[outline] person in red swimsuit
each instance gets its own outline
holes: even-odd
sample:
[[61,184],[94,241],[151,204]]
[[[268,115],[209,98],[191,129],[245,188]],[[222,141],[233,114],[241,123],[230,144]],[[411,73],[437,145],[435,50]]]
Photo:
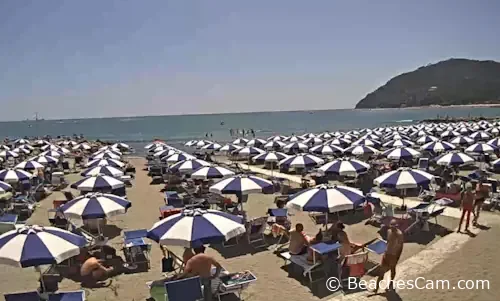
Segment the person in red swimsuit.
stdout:
[[461,233],[461,227],[465,216],[467,216],[465,228],[466,233],[467,232],[469,231],[469,227],[470,217],[474,207],[475,193],[472,189],[472,184],[467,182],[465,191],[462,193],[461,204],[460,208],[461,206],[462,213],[457,233]]

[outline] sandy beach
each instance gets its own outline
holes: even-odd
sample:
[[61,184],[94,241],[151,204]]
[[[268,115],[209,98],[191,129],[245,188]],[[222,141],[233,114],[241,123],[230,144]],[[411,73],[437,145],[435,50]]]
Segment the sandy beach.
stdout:
[[[258,281],[245,290],[242,297],[246,300],[261,300],[265,299],[299,301],[308,300],[323,300],[343,298],[343,294],[330,292],[325,288],[324,281],[319,281],[310,288],[302,276],[290,276],[282,260],[273,252],[272,237],[268,237],[270,247],[254,248],[245,242],[235,247],[227,248],[216,246],[207,250],[229,271],[251,270],[257,277]],[[484,278],[495,279],[498,273],[495,267],[498,260],[495,255],[497,245],[498,220],[495,214],[484,213],[492,229],[479,233],[477,237],[466,243],[464,247],[443,261],[424,276],[430,279],[443,277],[451,279],[462,278]],[[122,244],[121,231],[144,228],[149,229],[158,219],[159,213],[158,209],[164,202],[159,185],[150,185],[150,179],[142,169],[145,159],[136,158],[129,160],[138,170],[132,187],[127,190],[128,198],[134,204],[127,214],[111,219],[106,234],[110,239],[110,245],[117,249],[120,255]],[[88,301],[107,300],[145,300],[150,296],[145,282],[161,279],[160,264],[162,255],[156,243],[152,241],[151,268],[148,272],[115,276],[110,287],[85,289]],[[416,235],[406,242],[401,261],[401,266],[408,259],[429,247],[444,236],[453,235],[463,236],[463,234],[449,234],[457,225],[457,219],[445,216],[440,218],[440,227],[431,227],[431,233],[423,235]],[[0,270],[0,292],[15,292],[37,289],[37,276],[32,269],[24,269],[4,267]],[[493,285],[489,291],[445,292],[427,291],[423,292],[407,291],[399,292],[401,300],[411,300],[424,295],[437,300],[449,300],[455,294],[478,300],[485,300],[499,292],[498,286]],[[378,236],[376,227],[366,225],[362,222],[363,216],[353,215],[340,217],[347,225],[347,231],[353,242],[363,243]],[[250,217],[264,216],[268,208],[273,206],[274,195],[250,195],[246,208]],[[61,192],[54,192],[40,203],[38,208],[28,221],[31,224],[48,225],[47,211],[52,205],[52,200],[64,198]],[[302,222],[305,226],[307,233],[315,233],[319,228],[306,213],[298,213],[292,217],[293,223]],[[73,290],[80,289],[80,284],[66,279],[60,283],[60,290]],[[66,177],[70,183],[80,178],[79,174],[71,174]],[[381,260],[375,256],[371,259],[376,262]],[[234,300],[229,295],[223,300]],[[386,296],[380,296],[381,300],[385,300]],[[367,274],[366,279],[374,278]]]

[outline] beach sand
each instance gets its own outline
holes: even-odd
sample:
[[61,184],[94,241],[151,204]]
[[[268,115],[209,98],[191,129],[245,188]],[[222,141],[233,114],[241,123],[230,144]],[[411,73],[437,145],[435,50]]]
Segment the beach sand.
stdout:
[[[241,239],[238,246],[227,248],[217,247],[208,249],[207,253],[217,258],[226,269],[231,272],[251,270],[259,280],[242,293],[243,300],[283,300],[296,301],[328,299],[337,295],[326,290],[324,281],[317,281],[312,290],[307,286],[308,282],[303,277],[297,276],[291,277],[283,266],[283,260],[273,253],[273,244],[267,248],[253,248]],[[133,187],[127,189],[127,194],[133,205],[127,214],[115,217],[110,220],[106,235],[111,238],[110,243],[121,255],[121,231],[145,228],[149,228],[158,220],[159,212],[158,208],[164,203],[160,185],[150,185],[150,179],[142,169],[145,163],[144,159],[134,158],[129,161],[136,166],[137,172]],[[481,270],[489,277],[498,276],[496,251],[500,245],[496,228],[480,234],[474,241],[482,244],[468,243],[460,253],[443,262],[433,270],[433,276],[465,277],[482,276]],[[150,296],[145,282],[161,279],[160,266],[162,254],[156,242],[152,242],[151,269],[147,272],[115,276],[110,287],[91,289],[85,289],[88,301],[109,300],[145,300]],[[32,268],[25,269],[3,266],[0,270],[0,292],[4,293],[34,290],[38,286],[36,274]],[[439,222],[444,228],[433,227],[432,230],[440,235],[424,234],[414,236],[405,246],[401,261],[411,257],[435,242],[448,233],[446,229],[454,229],[457,224],[456,218],[442,217]],[[379,236],[376,227],[365,225],[357,214],[340,218],[347,223],[347,231],[352,241],[362,243]],[[274,195],[250,195],[245,207],[250,217],[264,216],[268,208],[273,207]],[[42,202],[28,222],[32,224],[48,225],[47,210],[52,207],[52,200],[65,198],[60,192],[55,192]],[[303,222],[306,232],[312,235],[317,232],[318,226],[314,224],[307,214],[299,212],[292,217],[292,223]],[[80,289],[80,284],[64,278],[60,285],[60,290],[73,290]],[[401,292],[401,298],[405,300],[418,300],[420,295],[412,291]],[[450,292],[441,296],[437,293],[436,300],[451,300],[453,295],[461,292]],[[70,184],[81,177],[76,174],[66,176]],[[237,300],[228,296],[222,300]],[[381,259],[370,256],[375,262]],[[434,298],[430,291],[428,297]],[[459,300],[468,300],[463,298],[455,297]],[[269,237],[269,243],[274,240]]]

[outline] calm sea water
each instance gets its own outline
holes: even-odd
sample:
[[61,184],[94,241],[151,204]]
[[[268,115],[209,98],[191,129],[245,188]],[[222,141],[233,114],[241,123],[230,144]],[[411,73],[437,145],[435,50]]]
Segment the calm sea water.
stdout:
[[364,110],[339,110],[283,112],[270,112],[227,114],[139,117],[60,120],[53,120],[14,122],[0,122],[0,137],[15,137],[48,135],[55,136],[62,135],[83,134],[90,139],[117,140],[137,145],[159,138],[175,144],[189,140],[204,137],[206,133],[211,133],[214,141],[230,141],[229,129],[254,129],[257,136],[268,136],[276,133],[285,134],[355,129],[416,122],[423,119],[447,115],[451,117],[482,116],[489,117],[500,116],[500,108],[486,108],[482,107],[474,108],[466,108],[436,108],[414,109]]

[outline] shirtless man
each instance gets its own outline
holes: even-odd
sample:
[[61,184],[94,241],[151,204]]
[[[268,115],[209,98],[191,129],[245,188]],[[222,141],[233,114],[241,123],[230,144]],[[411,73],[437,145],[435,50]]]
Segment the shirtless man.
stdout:
[[[199,276],[202,283],[204,287],[204,300],[212,300],[211,280],[217,278],[222,270],[222,266],[212,257],[208,255],[204,254],[205,247],[201,246],[202,247],[193,248],[196,254],[187,261],[185,266],[184,271],[178,278],[183,278]],[[214,275],[211,274],[212,266],[216,266],[216,271]]]
[[466,223],[465,228],[465,232],[469,231],[468,226],[469,228],[470,217],[471,213],[473,210],[475,195],[475,194],[472,189],[472,184],[467,182],[466,186],[466,190],[462,193],[461,203],[460,208],[461,206],[462,213],[457,233],[461,233],[461,227],[465,216],[467,215]]
[[475,200],[473,214],[474,214],[473,225],[477,225],[480,213],[481,210],[485,200],[488,197],[489,193],[489,188],[485,185],[483,185],[483,180],[481,179],[477,182]]
[[301,255],[306,253],[307,251],[307,247],[309,244],[309,239],[308,237],[304,232],[303,224],[299,223],[295,225],[295,230],[290,230],[289,241],[289,252],[294,255]]
[[377,293],[379,286],[380,281],[383,280],[385,273],[390,270],[391,272],[391,282],[395,279],[396,271],[396,266],[398,262],[403,249],[404,240],[404,236],[401,230],[397,228],[397,221],[393,219],[390,223],[390,226],[388,230],[387,243],[387,248],[385,254],[383,255],[382,262],[380,268],[380,272],[374,293]]
[[80,269],[80,274],[82,278],[82,282],[87,283],[94,283],[101,280],[111,272],[113,271],[113,268],[108,268],[104,267],[101,263],[102,261],[97,259],[94,257],[90,257],[85,260]]

